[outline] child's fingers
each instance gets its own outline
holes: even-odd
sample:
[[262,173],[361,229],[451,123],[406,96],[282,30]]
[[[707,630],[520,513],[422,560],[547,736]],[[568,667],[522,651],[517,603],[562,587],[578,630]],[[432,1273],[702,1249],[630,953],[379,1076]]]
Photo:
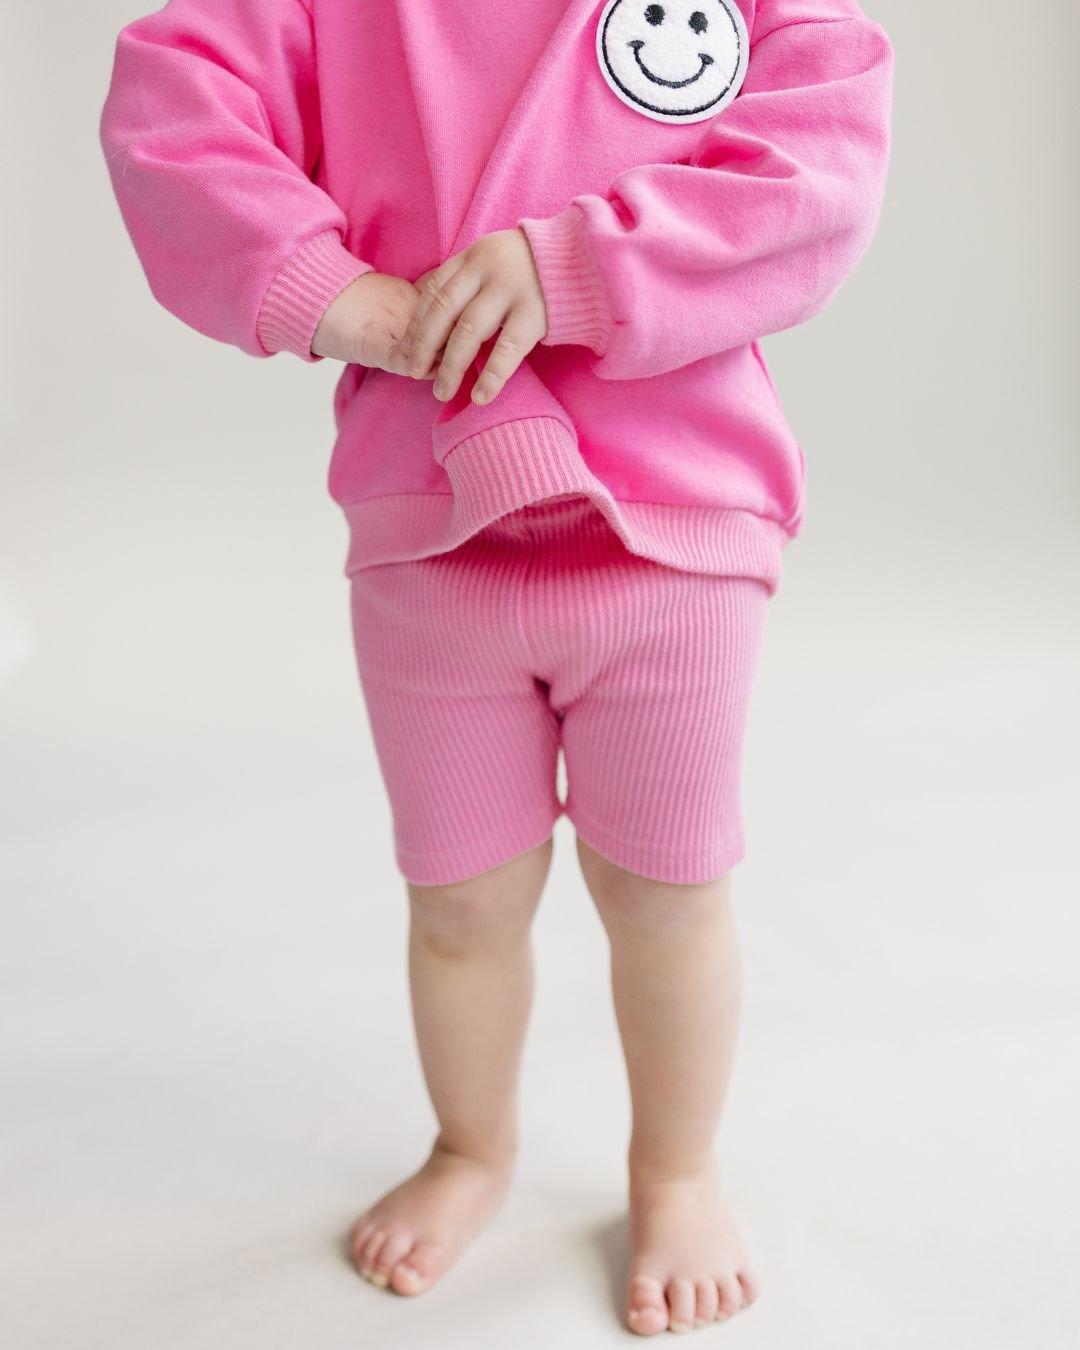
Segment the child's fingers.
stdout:
[[464,254],[457,254],[448,259],[438,267],[422,275],[414,285],[419,289],[419,296],[402,339],[402,346],[407,355],[411,355],[411,349],[415,345],[417,334],[429,311],[435,296],[441,293],[450,281],[463,266]]
[[454,397],[466,372],[474,365],[482,345],[497,333],[506,320],[508,307],[507,300],[488,287],[482,290],[461,313],[447,340],[434,388],[435,396],[445,401]]
[[471,397],[474,402],[485,403],[494,399],[519,366],[527,354],[535,345],[537,339],[527,331],[523,321],[512,310],[472,390]]
[[440,360],[438,354],[433,360],[425,371],[413,376],[407,358],[401,349],[400,343],[395,342],[392,347],[390,355],[385,367],[389,372],[424,382],[432,382],[437,378]]
[[[452,361],[457,358],[451,348],[453,336],[461,320],[462,313],[480,290],[480,282],[460,271],[432,303],[425,318],[421,323],[412,342],[408,356],[410,374],[416,376],[428,368],[440,348],[445,348],[443,363],[449,355]],[[470,318],[465,320],[454,347],[460,346],[462,338],[469,336],[474,321]]]

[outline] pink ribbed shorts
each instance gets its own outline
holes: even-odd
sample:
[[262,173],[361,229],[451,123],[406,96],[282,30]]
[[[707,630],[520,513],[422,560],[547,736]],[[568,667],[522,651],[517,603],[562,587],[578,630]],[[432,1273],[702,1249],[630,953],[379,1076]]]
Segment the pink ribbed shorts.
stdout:
[[[564,812],[584,841],[627,870],[669,882],[694,883],[717,878],[745,856],[741,803],[741,755],[752,684],[763,636],[769,591],[760,579],[682,571],[630,552],[589,498],[572,494],[542,500],[499,517],[451,550],[418,559],[371,565],[351,574],[351,614],[356,660],[377,758],[390,801],[397,868],[409,882],[441,885],[475,876],[543,842]],[[567,788],[564,802],[556,792],[559,748],[563,751]]]

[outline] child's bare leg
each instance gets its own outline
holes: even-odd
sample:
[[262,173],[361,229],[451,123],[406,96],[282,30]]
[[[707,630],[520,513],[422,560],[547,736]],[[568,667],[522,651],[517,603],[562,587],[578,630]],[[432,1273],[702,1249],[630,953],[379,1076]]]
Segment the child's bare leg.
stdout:
[[677,885],[646,879],[617,867],[579,838],[576,844],[584,876],[610,940],[613,998],[627,1066],[634,1119],[629,1151],[631,1255],[627,1309],[629,1329],[645,1335],[665,1330],[682,1331],[733,1314],[757,1297],[757,1281],[741,1239],[725,1207],[719,1184],[714,1142],[734,1058],[741,987],[741,968],[730,898],[730,874],[702,885]]
[[516,1153],[518,1072],[533,993],[533,967],[530,928],[550,867],[554,841],[549,837],[543,844],[473,879],[445,886],[407,886],[410,900],[409,971],[414,1023],[424,1078],[440,1127],[430,1155],[419,1170],[381,1198],[355,1222],[351,1235],[354,1262],[366,1277],[401,1294],[419,1294],[443,1274],[504,1201]]

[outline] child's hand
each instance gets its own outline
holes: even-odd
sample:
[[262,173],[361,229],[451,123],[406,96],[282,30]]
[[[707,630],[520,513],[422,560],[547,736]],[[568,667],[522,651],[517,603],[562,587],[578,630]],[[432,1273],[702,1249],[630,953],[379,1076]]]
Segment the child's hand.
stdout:
[[[337,296],[324,313],[313,335],[311,349],[313,354],[380,369],[400,375],[406,375],[406,359],[399,342],[421,298],[420,289],[406,279],[388,274],[369,272],[356,278]],[[417,374],[414,378],[435,379],[434,367]]]
[[532,252],[524,231],[517,227],[487,234],[416,281],[421,299],[406,328],[401,349],[409,357],[406,374],[422,379],[441,352],[434,391],[443,401],[453,398],[484,342],[503,329],[472,389],[472,400],[479,403],[492,400],[531,350],[547,334],[547,312]]

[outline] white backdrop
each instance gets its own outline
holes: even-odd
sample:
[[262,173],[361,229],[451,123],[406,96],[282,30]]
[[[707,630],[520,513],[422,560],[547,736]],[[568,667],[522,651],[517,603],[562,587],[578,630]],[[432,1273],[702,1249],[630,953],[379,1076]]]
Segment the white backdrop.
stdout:
[[[512,1200],[449,1276],[421,1299],[403,1300],[359,1280],[341,1245],[352,1217],[423,1159],[434,1129],[411,1034],[405,964],[407,907],[350,647],[343,522],[325,491],[336,362],[257,361],[187,329],[152,300],[112,198],[96,133],[117,31],[143,10],[119,2],[62,3],[5,15],[6,178],[0,530],[0,1026],[3,1196],[1,1337],[20,1350],[475,1347],[621,1344],[623,1157],[629,1118],[601,929],[577,869],[570,823],[559,821],[554,868],[536,925],[537,992],[522,1094],[524,1149]],[[808,462],[807,519],[773,603],[747,740],[744,795],[749,853],[734,879],[746,966],[745,1028],[720,1142],[734,1202],[764,1279],[764,1298],[744,1319],[697,1335],[753,1348],[1063,1350],[1076,1343],[1078,1032],[1076,864],[1080,520],[1077,443],[1075,6],[875,1],[898,52],[890,195],[872,251],[821,317],[764,347]]]

